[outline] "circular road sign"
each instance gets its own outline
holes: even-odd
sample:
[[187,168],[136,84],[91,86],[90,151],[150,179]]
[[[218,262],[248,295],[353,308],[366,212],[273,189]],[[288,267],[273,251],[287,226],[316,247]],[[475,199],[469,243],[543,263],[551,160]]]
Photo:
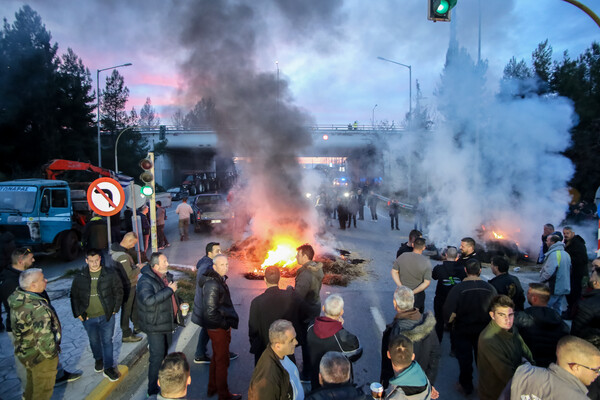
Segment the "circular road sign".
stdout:
[[87,192],[87,198],[89,206],[91,207],[93,211],[102,216],[111,216],[120,212],[125,203],[125,197],[123,188],[117,181],[111,178],[99,178],[90,185]]

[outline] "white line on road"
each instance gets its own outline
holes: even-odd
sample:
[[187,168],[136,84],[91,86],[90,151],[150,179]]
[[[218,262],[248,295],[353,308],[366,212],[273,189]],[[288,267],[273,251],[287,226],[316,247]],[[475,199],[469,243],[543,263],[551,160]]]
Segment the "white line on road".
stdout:
[[382,333],[385,331],[386,325],[385,320],[379,309],[376,307],[370,307],[370,310],[374,320],[380,332]]

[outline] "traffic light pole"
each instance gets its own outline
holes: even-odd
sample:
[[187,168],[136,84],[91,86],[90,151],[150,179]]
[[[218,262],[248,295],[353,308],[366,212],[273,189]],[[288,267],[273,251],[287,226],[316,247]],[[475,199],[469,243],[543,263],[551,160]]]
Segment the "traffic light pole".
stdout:
[[148,152],[148,159],[152,162],[152,166],[150,170],[154,179],[150,182],[152,189],[152,194],[150,198],[150,213],[151,235],[151,245],[153,253],[158,251],[157,237],[156,216],[156,202],[155,179],[154,156],[154,152]]

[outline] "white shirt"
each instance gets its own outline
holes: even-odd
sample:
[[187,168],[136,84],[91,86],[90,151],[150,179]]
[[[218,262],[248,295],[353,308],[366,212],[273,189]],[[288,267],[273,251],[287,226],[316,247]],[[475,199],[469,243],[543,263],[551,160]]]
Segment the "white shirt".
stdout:
[[286,356],[280,361],[282,365],[288,373],[290,377],[290,382],[293,389],[293,400],[304,400],[305,396],[304,395],[304,390],[301,383],[298,369],[294,363]]
[[193,210],[189,204],[185,203],[182,202],[182,203],[178,205],[175,211],[179,216],[179,220],[182,220],[189,219],[192,214],[193,216]]

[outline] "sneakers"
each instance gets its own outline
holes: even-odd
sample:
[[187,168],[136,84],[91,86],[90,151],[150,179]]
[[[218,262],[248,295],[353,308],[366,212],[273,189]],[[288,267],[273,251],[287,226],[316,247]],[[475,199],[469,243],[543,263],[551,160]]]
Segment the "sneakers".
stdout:
[[161,246],[157,249],[162,250],[166,247],[162,246]]
[[103,376],[107,378],[112,382],[118,381],[121,376],[121,375],[116,368],[108,368],[104,370],[103,375]]
[[101,359],[99,360],[95,360],[95,364],[94,368],[95,372],[102,372],[103,370],[103,360]]
[[72,382],[77,380],[82,377],[82,373],[80,372],[69,372],[65,370],[63,373],[62,377],[56,380],[55,385],[56,386],[60,386],[68,382]]
[[240,356],[237,353],[231,352],[230,351],[229,356],[230,360],[234,360],[238,358]]
[[142,340],[142,337],[134,334],[128,336],[124,336],[121,341],[125,343],[138,342]]
[[194,358],[194,363],[199,364],[209,364],[211,360],[209,357],[205,356],[202,356]]

